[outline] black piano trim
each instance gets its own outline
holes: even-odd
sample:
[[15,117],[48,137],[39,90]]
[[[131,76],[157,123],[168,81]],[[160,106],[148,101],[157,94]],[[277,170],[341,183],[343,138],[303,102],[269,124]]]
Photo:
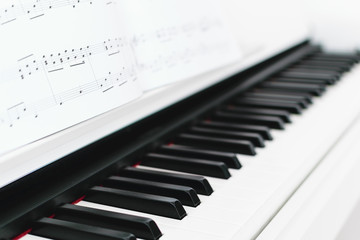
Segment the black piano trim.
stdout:
[[11,238],[28,229],[31,222],[42,217],[51,215],[54,207],[65,203],[69,203],[82,196],[86,190],[106,177],[116,172],[119,168],[135,164],[143,154],[157,146],[175,133],[216,107],[221,103],[292,64],[301,58],[318,50],[318,47],[310,46],[309,41],[305,41],[284,52],[202,91],[167,108],[91,144],[47,166],[0,189],[0,238]]

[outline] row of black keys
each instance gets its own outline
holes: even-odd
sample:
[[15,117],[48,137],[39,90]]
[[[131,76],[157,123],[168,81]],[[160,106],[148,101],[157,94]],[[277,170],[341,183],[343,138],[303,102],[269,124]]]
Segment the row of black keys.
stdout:
[[[157,171],[131,167],[119,170],[118,176],[112,176],[105,180],[102,185],[91,188],[86,194],[84,200],[88,201],[182,220],[186,215],[183,205],[195,207],[201,204],[197,194],[210,196],[213,191],[207,180],[202,175],[226,179],[230,177],[229,168],[240,169],[241,165],[236,154],[255,155],[255,147],[265,147],[264,141],[272,139],[269,129],[283,129],[285,124],[290,122],[290,114],[299,114],[312,103],[312,96],[320,96],[328,85],[334,84],[344,72],[348,71],[354,63],[360,59],[356,56],[330,55],[318,52],[302,60],[226,103],[206,118],[201,120],[173,138],[170,144],[165,144],[153,152],[146,154],[139,165],[196,174],[190,175]],[[41,219],[34,224],[32,234],[55,239],[95,239],[100,240],[133,239],[137,237],[145,239],[159,239],[162,234],[155,222],[151,219],[83,207],[70,204],[66,204],[55,209],[53,217]]]

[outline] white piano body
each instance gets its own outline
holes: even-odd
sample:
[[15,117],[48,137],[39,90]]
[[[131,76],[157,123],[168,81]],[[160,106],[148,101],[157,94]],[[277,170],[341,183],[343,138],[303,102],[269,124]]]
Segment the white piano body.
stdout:
[[[240,160],[244,166],[240,173],[232,173],[234,177],[225,184],[210,178],[215,191],[210,199],[201,199],[203,203],[198,211],[206,214],[200,218],[209,222],[217,213],[216,222],[211,224],[219,229],[212,229],[208,226],[200,226],[193,233],[189,226],[197,224],[192,222],[190,217],[199,215],[194,209],[189,211],[188,221],[177,225],[179,229],[175,230],[171,223],[165,223],[164,228],[168,227],[174,233],[168,233],[164,230],[164,240],[179,234],[179,239],[242,239],[345,239],[348,219],[357,219],[352,213],[360,200],[360,189],[357,185],[360,181],[360,152],[358,137],[360,133],[360,95],[357,91],[360,87],[360,67],[358,66],[334,87],[330,87],[324,96],[314,102],[313,106],[300,116],[294,116],[292,124],[287,126],[284,132],[273,131],[274,141],[268,142],[265,149],[260,149],[255,158],[239,156]],[[229,0],[221,2],[230,30],[234,35],[244,56],[241,61],[204,74],[150,91],[140,98],[128,104],[22,147],[0,157],[0,183],[1,187],[107,135],[168,106],[235,73],[246,69],[308,39],[311,35],[307,26],[303,24],[302,16],[290,1],[244,1]],[[228,201],[229,206],[236,205],[235,209],[224,210],[216,207],[216,199]],[[225,216],[233,211],[237,214]],[[33,239],[30,235],[23,239]],[[180,235],[181,229],[186,234]],[[213,205],[214,213],[210,212]]]

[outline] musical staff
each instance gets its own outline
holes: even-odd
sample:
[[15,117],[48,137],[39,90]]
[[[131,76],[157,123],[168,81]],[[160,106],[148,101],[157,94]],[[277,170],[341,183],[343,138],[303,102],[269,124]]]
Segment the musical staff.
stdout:
[[[30,81],[34,78],[38,81],[48,82],[49,88],[49,93],[47,97],[39,99],[34,102],[23,101],[15,104],[5,109],[5,112],[0,113],[0,124],[5,125],[12,128],[25,117],[39,118],[42,111],[58,106],[62,106],[66,103],[88,94],[98,92],[106,94],[116,88],[121,87],[136,77],[133,63],[129,62],[124,62],[124,57],[122,55],[129,46],[125,38],[112,38],[99,43],[78,48],[67,49],[62,52],[45,54],[38,58],[33,54],[28,54],[17,61],[18,68],[16,81]],[[61,72],[70,72],[75,76],[87,76],[86,78],[69,81],[64,85],[60,81],[64,80]],[[100,60],[105,61],[103,66],[92,66],[91,62]]]
[[[220,21],[216,18],[201,18],[196,21],[188,22],[181,25],[174,26],[162,27],[151,32],[143,33],[135,33],[131,39],[131,43],[137,57],[137,67],[140,72],[160,72],[160,71],[182,65],[188,65],[200,58],[206,58],[214,53],[225,49],[226,47],[222,42],[208,40],[214,35],[219,33],[217,31],[223,27]],[[150,46],[160,46],[165,51],[152,52],[152,55],[146,53]]]
[[95,1],[99,0],[15,0],[12,4],[0,10],[0,25],[8,24],[16,20],[20,17],[28,16],[30,20],[32,20],[44,16],[47,11],[58,8],[67,7],[76,8],[77,5],[84,3],[91,4]]

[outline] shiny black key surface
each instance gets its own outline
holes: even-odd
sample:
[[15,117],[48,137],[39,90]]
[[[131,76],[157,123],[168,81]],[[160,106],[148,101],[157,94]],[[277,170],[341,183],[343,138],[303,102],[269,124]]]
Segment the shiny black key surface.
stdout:
[[316,84],[331,85],[335,83],[335,79],[334,81],[323,80],[317,79],[309,79],[299,78],[291,77],[293,78],[285,77],[274,77],[273,79],[272,77],[270,81],[283,82],[303,83],[310,84],[314,83]]
[[199,134],[191,134],[183,133],[174,138],[174,143],[177,144],[198,147],[211,150],[229,152],[245,154],[250,155],[254,155],[256,154],[254,146],[250,141],[244,140],[237,140],[226,138],[204,136]]
[[105,187],[95,186],[88,191],[84,200],[101,204],[108,205],[116,207],[124,208],[137,211],[144,212],[167,217],[177,219],[181,219],[187,215],[181,203],[177,199],[149,194],[142,193]]
[[307,102],[302,100],[298,100],[287,98],[281,98],[265,96],[253,96],[251,97],[249,96],[244,95],[236,99],[238,100],[243,99],[243,100],[252,101],[265,101],[269,103],[280,104],[286,103],[287,104],[293,104],[298,106],[303,109],[304,109],[308,107],[308,103]]
[[304,98],[308,103],[312,103],[312,99],[313,95],[310,94],[305,92],[300,92],[287,90],[279,89],[264,88],[260,88],[256,87],[257,88],[252,89],[251,92],[267,94],[278,94],[288,96],[296,96]]
[[321,96],[325,89],[325,86],[320,84],[314,84],[296,83],[292,83],[269,81],[270,82],[265,81],[259,85],[260,87],[265,88],[278,89],[294,91],[303,92],[309,93],[315,96]]
[[264,141],[261,135],[260,135],[256,133],[252,133],[240,131],[221,130],[203,127],[199,127],[195,126],[190,128],[185,132],[196,134],[200,134],[205,136],[216,137],[222,137],[231,139],[246,140],[250,141],[254,146],[259,147],[264,147]]
[[288,111],[282,110],[271,109],[261,108],[242,107],[238,107],[230,105],[229,105],[221,109],[227,112],[246,113],[262,115],[269,116],[273,116],[280,117],[284,122],[289,123],[291,122],[290,118],[290,114]]
[[198,126],[202,126],[217,129],[229,130],[233,130],[238,131],[238,130],[243,131],[252,132],[260,134],[265,140],[271,140],[273,139],[270,133],[270,128],[269,128],[265,126],[261,126],[249,124],[234,124],[227,122],[216,121],[210,120],[205,120],[195,124]]
[[200,200],[197,195],[194,189],[190,187],[172,184],[166,183],[161,183],[147,180],[143,180],[134,178],[119,176],[111,176],[105,180],[102,184],[105,187],[120,189],[125,190],[130,190],[136,192],[147,193],[162,196],[171,197],[177,199],[184,205],[194,207],[200,204]]
[[321,72],[307,72],[287,71],[283,71],[285,72],[280,72],[277,76],[285,78],[289,77],[290,78],[308,79],[311,80],[322,80],[326,83],[331,84],[338,80],[339,78],[339,74],[332,74]]
[[233,168],[237,169],[241,168],[241,164],[238,159],[236,155],[237,154],[231,153],[213,151],[205,149],[188,147],[181,145],[172,144],[170,145],[164,145],[157,149],[156,152],[159,153],[167,154],[175,156],[186,157],[196,158],[209,160],[211,161],[215,161],[224,162],[229,168]]
[[77,240],[81,239],[92,240],[135,240],[136,238],[133,234],[104,228],[77,223],[61,220],[49,218],[43,218],[35,222],[34,227],[31,233],[35,235],[52,239],[67,240]]
[[252,114],[230,113],[222,111],[216,111],[216,112],[212,117],[214,120],[218,120],[222,121],[224,120],[229,121],[235,123],[242,123],[259,125],[266,126],[270,128],[279,129],[284,129],[284,124],[283,120],[279,117],[271,116],[263,116]]
[[265,108],[276,109],[283,110],[287,111],[291,113],[299,114],[302,112],[302,108],[297,104],[291,103],[278,103],[270,102],[262,100],[253,100],[241,99],[237,99],[232,104],[236,106],[256,107]]
[[221,162],[217,162],[197,159],[191,158],[179,157],[175,157],[170,155],[150,153],[145,156],[142,161],[141,165],[159,168],[177,171],[198,174],[220,178],[227,179],[231,176],[228,169],[227,165]]
[[194,189],[198,194],[206,195],[208,196],[212,194],[213,190],[211,186],[207,180],[203,176],[183,174],[175,173],[171,172],[171,173],[160,171],[130,167],[126,167],[122,169],[117,173],[121,176],[130,177],[140,179],[153,181],[165,183],[176,184],[190,187]]
[[282,93],[272,92],[250,91],[242,95],[244,96],[257,97],[268,97],[276,99],[294,100],[297,101],[304,101],[308,105],[312,103],[311,97],[301,96],[302,95],[297,95]]
[[162,234],[155,222],[152,219],[125,214],[107,211],[85,207],[68,204],[64,205],[59,207],[55,211],[55,218],[58,219],[67,221],[80,223],[93,226],[122,231],[127,232],[134,234],[134,235],[139,238],[157,240]]
[[297,67],[309,69],[315,69],[326,70],[335,71],[341,73],[348,71],[351,68],[347,67],[332,66],[322,65],[317,65],[309,64],[305,62],[303,63],[298,63],[292,67]]

